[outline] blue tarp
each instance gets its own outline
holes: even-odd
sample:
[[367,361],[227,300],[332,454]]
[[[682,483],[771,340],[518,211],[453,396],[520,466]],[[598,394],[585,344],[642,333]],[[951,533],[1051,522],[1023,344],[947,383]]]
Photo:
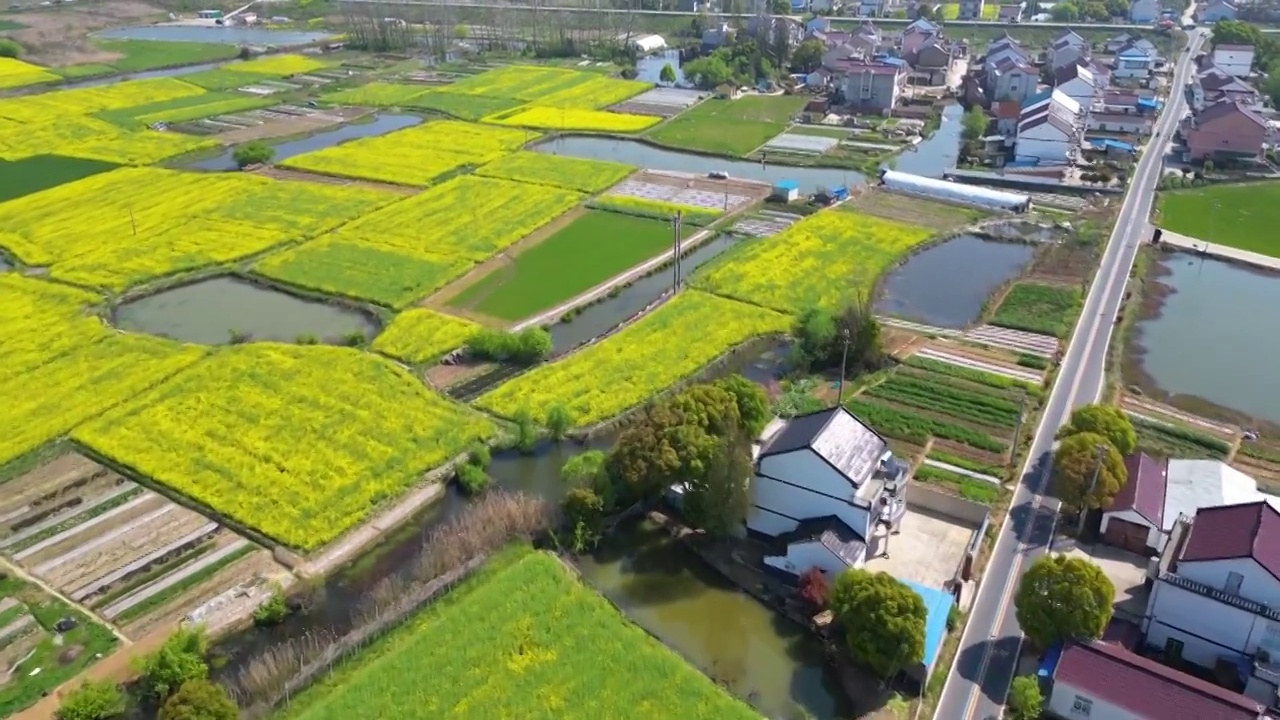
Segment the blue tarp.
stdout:
[[799,184],[797,181],[789,180],[782,180],[775,183],[775,189],[786,191],[799,191]]
[[1088,140],[1093,148],[1097,150],[1117,150],[1125,152],[1135,152],[1135,148],[1133,144],[1108,138],[1089,138]]
[[1154,98],[1148,98],[1144,97],[1138,99],[1136,105],[1138,108],[1147,109],[1157,109],[1160,107],[1161,103]]
[[1044,679],[1052,678],[1055,672],[1063,651],[1063,646],[1060,644],[1054,644],[1046,653],[1040,663],[1037,673],[1038,677]]
[[954,597],[949,593],[942,590],[925,586],[916,582],[899,578],[898,579],[922,597],[928,612],[927,616],[925,634],[924,666],[931,668],[935,662],[947,630],[947,622],[951,609],[955,603]]

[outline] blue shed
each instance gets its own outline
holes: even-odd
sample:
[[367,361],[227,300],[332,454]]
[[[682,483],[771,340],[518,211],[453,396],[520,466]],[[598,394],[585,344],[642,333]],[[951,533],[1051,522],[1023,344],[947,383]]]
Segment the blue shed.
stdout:
[[901,579],[899,580],[921,596],[927,609],[924,658],[923,662],[924,678],[927,679],[935,664],[947,631],[947,622],[952,608],[955,604],[954,596],[950,593],[936,588],[929,587],[913,581]]
[[791,180],[781,180],[776,183],[773,188],[773,194],[774,198],[779,199],[785,202],[791,202],[799,199],[799,183]]

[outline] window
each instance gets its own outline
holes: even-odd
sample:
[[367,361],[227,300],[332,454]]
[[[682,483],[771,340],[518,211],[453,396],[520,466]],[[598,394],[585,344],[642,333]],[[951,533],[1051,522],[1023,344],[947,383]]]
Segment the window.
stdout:
[[1181,660],[1184,647],[1183,641],[1171,638],[1167,640],[1165,648],[1165,661],[1171,663],[1177,662]]
[[1072,716],[1085,717],[1090,717],[1092,706],[1092,700],[1083,696],[1077,695],[1074,700],[1071,711]]
[[1243,579],[1242,574],[1235,572],[1229,572],[1227,576],[1224,588],[1225,591],[1232,594],[1237,595],[1239,594]]

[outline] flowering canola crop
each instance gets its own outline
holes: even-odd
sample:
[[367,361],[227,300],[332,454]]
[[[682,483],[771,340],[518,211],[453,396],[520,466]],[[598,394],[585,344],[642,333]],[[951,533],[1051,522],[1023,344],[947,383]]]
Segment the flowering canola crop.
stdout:
[[684,291],[664,305],[609,338],[523,374],[480,397],[476,405],[510,418],[523,408],[528,409],[538,421],[544,419],[552,406],[563,405],[569,409],[576,427],[603,421],[643,402],[703,368],[725,352],[755,336],[785,332],[790,324],[789,316],[696,291]]
[[661,121],[659,117],[626,114],[603,111],[539,106],[527,106],[523,109],[487,118],[485,122],[492,122],[503,125],[567,131],[586,131],[628,133],[638,132],[654,125]]
[[287,167],[331,175],[410,185],[425,186],[440,176],[468,165],[479,165],[492,161],[538,137],[536,133],[456,121],[439,121],[405,129],[377,137],[362,139],[290,158],[279,164]]
[[470,94],[499,98],[512,98],[530,102],[588,83],[601,76],[595,74],[560,68],[537,66],[512,65],[488,71],[439,88],[443,92]]
[[814,214],[775,236],[748,242],[731,251],[694,278],[694,285],[703,290],[786,312],[797,313],[809,306],[834,307],[859,295],[869,293],[878,277],[912,249],[934,235],[930,229],[843,210],[832,210]]
[[258,58],[246,61],[227,64],[223,67],[230,71],[280,77],[285,77],[314,71],[330,67],[333,63],[314,57],[296,54],[278,54]]
[[10,273],[0,275],[0,384],[13,389],[0,406],[0,452],[0,465],[33,451],[123,401],[128,400],[197,361],[205,350],[158,338],[116,333],[85,311],[87,306],[102,302],[99,296],[43,280]]
[[514,180],[526,183],[564,188],[589,193],[599,192],[615,184],[635,170],[632,166],[613,162],[567,157],[531,151],[522,151],[503,157],[476,170],[476,175]]
[[330,541],[418,481],[424,472],[459,454],[470,442],[492,435],[495,427],[486,419],[431,392],[420,380],[388,360],[352,348],[255,344],[224,347],[161,386],[74,432],[75,440],[289,546],[310,551]]
[[624,80],[597,76],[586,82],[534,99],[536,105],[555,108],[600,109],[621,102],[652,88],[652,84],[633,80]]
[[279,181],[247,174],[198,174],[151,168],[122,168],[31,194],[0,205],[0,243],[29,265],[50,266],[50,276],[85,286],[122,290],[137,283],[182,271],[235,260],[292,240],[306,240],[399,197],[371,190],[310,183]]
[[40,67],[16,59],[5,57],[0,57],[0,89],[6,89],[47,82],[52,82],[62,79],[58,75],[51,73]]
[[415,308],[406,311],[397,316],[389,327],[374,340],[372,349],[411,363],[425,363],[461,347],[481,328],[477,323],[444,314],[425,308]]

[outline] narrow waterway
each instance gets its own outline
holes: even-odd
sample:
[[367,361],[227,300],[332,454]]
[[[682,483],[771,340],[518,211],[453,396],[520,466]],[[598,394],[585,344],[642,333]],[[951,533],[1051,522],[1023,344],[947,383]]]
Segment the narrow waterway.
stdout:
[[1168,291],[1155,317],[1144,318],[1136,325],[1132,341],[1142,348],[1141,368],[1160,389],[1171,394],[1196,396],[1234,411],[1280,424],[1280,391],[1275,390],[1274,358],[1280,355],[1280,335],[1270,330],[1280,324],[1280,277],[1223,261],[1185,253],[1174,253],[1164,256],[1153,270]]
[[940,327],[961,329],[977,321],[989,296],[1003,284],[1019,274],[1035,255],[1036,245],[996,241],[965,234],[929,248],[913,256],[884,279],[876,306],[877,312]]
[[944,172],[955,167],[959,154],[964,108],[958,104],[951,104],[944,108],[939,128],[929,137],[911,149],[901,153],[888,163],[896,170],[931,177],[941,177]]
[[104,77],[81,80],[61,84],[57,86],[58,90],[73,89],[108,85],[126,81],[165,77],[179,77],[217,68],[233,60],[159,69],[121,75],[112,75]]
[[95,37],[122,40],[141,40],[224,44],[273,45],[278,47],[302,45],[318,42],[334,36],[330,32],[309,32],[238,27],[183,25],[154,25],[133,27],[113,28],[94,33]]
[[[371,121],[348,124],[301,138],[276,144],[273,163],[298,155],[331,147],[350,140],[377,136],[420,124],[425,120],[415,115],[380,113],[373,116]],[[234,149],[229,149],[217,157],[200,160],[186,165],[186,169],[217,171],[233,171],[239,169],[233,157]]]
[[122,329],[159,335],[187,342],[215,345],[247,341],[270,341],[293,342],[301,338],[329,343],[342,342],[357,334],[365,338],[373,337],[379,325],[372,316],[353,309],[301,297],[236,278],[217,277],[175,287],[122,304],[113,313],[114,323]]

